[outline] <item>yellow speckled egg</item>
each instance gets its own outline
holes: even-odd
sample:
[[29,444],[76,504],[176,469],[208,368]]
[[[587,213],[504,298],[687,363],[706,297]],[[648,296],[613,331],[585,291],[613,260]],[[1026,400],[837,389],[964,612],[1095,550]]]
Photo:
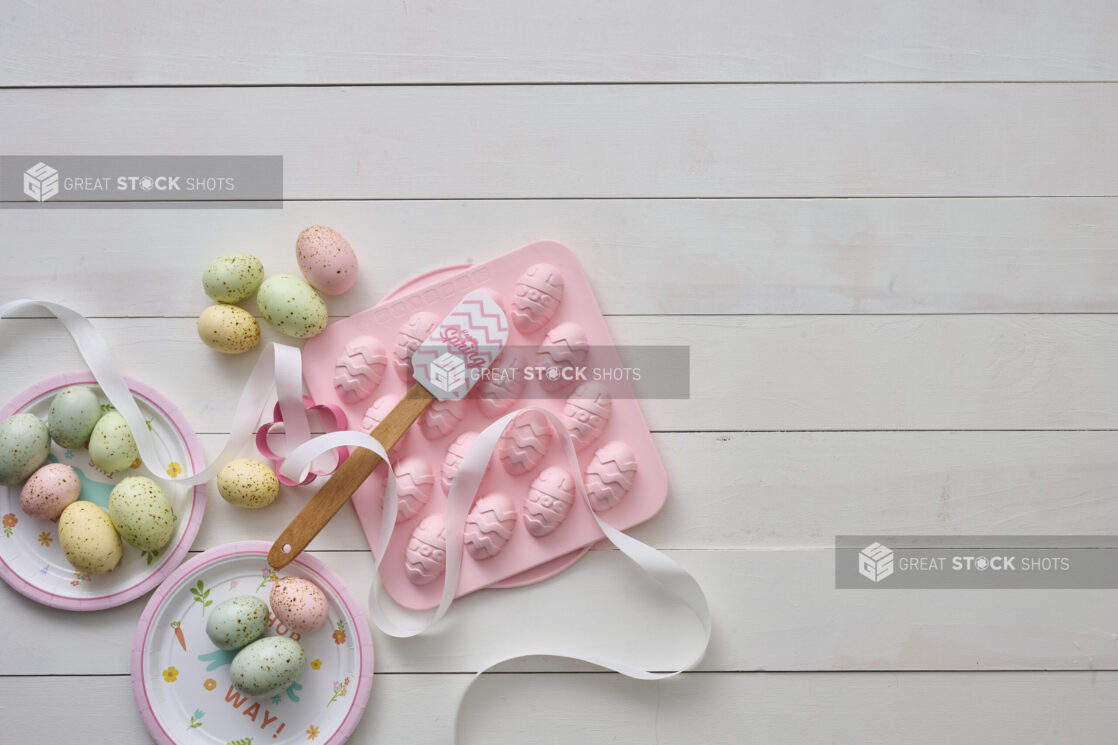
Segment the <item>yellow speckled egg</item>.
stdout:
[[204,310],[197,322],[198,334],[202,341],[215,350],[228,354],[239,354],[253,349],[260,340],[260,327],[255,318],[246,310],[237,306],[227,305],[214,305]]
[[153,481],[145,477],[128,477],[113,488],[109,496],[108,511],[112,524],[125,542],[142,550],[157,550],[169,543],[174,531],[174,517],[170,503],[162,489]]
[[281,333],[297,338],[308,338],[316,335],[325,329],[328,321],[327,309],[323,300],[311,286],[293,275],[281,274],[267,278],[260,287],[257,296],[259,310],[266,320]]
[[203,287],[207,295],[218,302],[227,303],[236,303],[249,297],[259,288],[264,276],[263,263],[257,258],[249,254],[231,254],[214,260],[207,267],[203,276]]
[[89,453],[93,464],[107,474],[127,470],[139,457],[138,448],[131,432],[123,416],[117,410],[111,410],[102,416],[95,426],[89,442]]
[[85,501],[71,503],[62,513],[58,522],[60,544],[66,558],[74,568],[81,572],[98,575],[107,574],[117,565],[122,555],[122,543],[107,513],[95,503]]
[[280,488],[280,483],[276,475],[268,465],[248,459],[238,459],[229,462],[220,471],[217,478],[218,491],[225,500],[236,506],[249,509],[258,509],[271,504],[277,498]]

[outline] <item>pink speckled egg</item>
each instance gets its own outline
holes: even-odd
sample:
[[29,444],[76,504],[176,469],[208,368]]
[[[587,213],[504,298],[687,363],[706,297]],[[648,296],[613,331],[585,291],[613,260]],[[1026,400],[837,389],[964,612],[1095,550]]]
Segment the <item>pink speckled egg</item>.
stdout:
[[560,324],[549,330],[539,348],[535,365],[547,369],[539,378],[540,387],[549,392],[556,392],[570,385],[577,377],[578,371],[585,363],[589,350],[588,338],[581,326],[571,321]]
[[417,515],[429,501],[435,480],[427,461],[420,457],[410,456],[400,460],[394,467],[397,483],[398,509],[396,523],[406,521]]
[[317,290],[328,295],[339,295],[350,289],[356,281],[358,270],[358,264],[356,254],[346,239],[331,228],[320,225],[313,225],[301,231],[296,244],[296,258],[301,271],[309,284]]
[[598,382],[590,381],[579,386],[565,403],[561,418],[577,450],[582,450],[594,443],[601,435],[609,419],[612,407],[610,394],[604,385]]
[[270,606],[278,621],[288,628],[301,634],[309,634],[321,628],[328,619],[329,605],[325,594],[322,589],[308,579],[297,577],[286,577],[275,582],[270,593]]
[[553,436],[550,424],[544,415],[537,411],[529,410],[517,415],[509,424],[499,438],[496,450],[499,459],[507,472],[515,476],[529,472],[539,465],[548,450]]
[[460,464],[470,446],[479,433],[475,431],[471,431],[460,434],[447,450],[441,470],[441,483],[445,493],[449,494],[452,482],[458,470]]
[[414,530],[405,551],[405,572],[412,583],[418,585],[427,584],[444,572],[446,559],[446,532],[444,516],[439,512],[425,517]]
[[493,493],[479,499],[467,517],[464,535],[464,544],[467,551],[475,560],[485,560],[497,555],[508,542],[514,531],[517,513],[510,500],[502,494]]
[[80,478],[72,467],[58,463],[52,463],[43,466],[34,472],[22,488],[20,496],[20,504],[23,511],[32,518],[47,520],[57,520],[65,508],[77,500],[80,493]]
[[615,507],[630,490],[637,472],[637,461],[631,449],[622,441],[613,441],[599,449],[586,469],[585,481],[588,497],[595,512],[602,512]]
[[441,319],[433,313],[425,311],[421,311],[412,315],[400,329],[394,349],[394,360],[397,373],[403,380],[411,380],[411,358],[416,349],[421,345],[438,325]]
[[554,315],[563,297],[564,281],[560,272],[552,265],[542,263],[530,266],[520,278],[515,287],[515,295],[511,303],[511,317],[514,324],[522,333],[531,333],[543,327]]
[[562,467],[553,466],[543,470],[531,484],[525,504],[523,518],[527,532],[536,537],[541,537],[554,531],[566,518],[573,503],[575,494],[575,485],[570,473]]

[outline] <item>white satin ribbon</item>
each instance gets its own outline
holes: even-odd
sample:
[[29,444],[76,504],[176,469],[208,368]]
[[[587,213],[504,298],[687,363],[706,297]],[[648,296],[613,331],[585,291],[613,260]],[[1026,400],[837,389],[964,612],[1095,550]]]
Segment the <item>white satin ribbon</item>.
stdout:
[[134,398],[118,369],[109,346],[85,317],[62,305],[46,301],[19,299],[0,306],[0,318],[20,309],[37,307],[50,313],[60,321],[72,337],[83,359],[109,401],[124,418],[132,433],[146,471],[152,479],[165,485],[192,485],[202,483],[214,478],[225,463],[238,453],[255,432],[260,416],[269,402],[274,387],[291,441],[303,442],[308,438],[310,430],[302,400],[302,375],[300,349],[274,343],[264,349],[245,384],[230,427],[230,436],[222,452],[207,468],[197,473],[184,473],[176,478],[168,478],[147,465],[160,463],[154,439]]

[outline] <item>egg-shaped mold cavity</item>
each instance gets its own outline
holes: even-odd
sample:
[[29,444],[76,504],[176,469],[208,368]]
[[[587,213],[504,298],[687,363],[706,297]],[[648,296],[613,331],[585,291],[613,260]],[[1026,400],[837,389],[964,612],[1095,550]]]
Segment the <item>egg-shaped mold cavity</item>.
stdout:
[[476,398],[481,411],[488,416],[496,418],[508,412],[521,394],[526,380],[523,369],[527,362],[526,355],[522,349],[506,349],[485,373],[483,379],[479,382],[472,395]]
[[464,544],[467,551],[475,560],[484,560],[496,556],[509,541],[515,528],[517,513],[510,500],[501,493],[493,493],[479,499],[471,510],[467,517],[464,534]]
[[585,484],[591,505],[596,512],[603,512],[616,506],[630,490],[637,472],[638,464],[632,451],[624,442],[612,441],[599,449],[586,469]]
[[553,466],[545,469],[535,478],[530,487],[524,506],[523,521],[528,532],[535,537],[540,537],[550,534],[566,519],[574,500],[575,492],[574,480],[565,468]]
[[599,382],[589,381],[580,385],[565,403],[561,419],[577,450],[583,450],[598,440],[606,426],[610,417],[612,406],[611,397],[606,387]]
[[428,516],[421,521],[412,533],[405,551],[405,571],[410,581],[416,585],[426,585],[445,571],[446,553],[446,533],[444,516],[439,512]]
[[589,351],[589,347],[586,335],[581,326],[571,321],[556,326],[547,333],[537,352],[536,366],[544,368],[539,377],[540,386],[547,392],[556,392],[568,387],[578,376],[578,371],[584,364]]
[[[394,407],[398,401],[391,395],[386,395],[378,398],[366,409],[361,420],[360,431],[366,433],[371,433]],[[411,435],[410,427],[397,442],[397,447],[406,443]]]
[[387,354],[384,346],[378,339],[368,336],[362,336],[348,342],[336,361],[333,383],[337,394],[342,403],[353,404],[369,398],[382,380],[387,361]]
[[412,456],[401,459],[395,466],[394,471],[397,481],[398,510],[396,522],[400,523],[416,516],[430,499],[435,479],[430,467],[424,459]]
[[466,400],[436,400],[430,404],[419,420],[418,424],[425,437],[430,440],[440,439],[450,434],[462,420],[465,414]]
[[537,467],[544,457],[551,443],[553,435],[551,427],[546,417],[538,411],[528,410],[517,415],[500,436],[497,446],[498,457],[507,472],[514,476],[526,473]]
[[460,464],[470,446],[479,433],[475,431],[461,433],[448,448],[441,469],[441,483],[445,493],[449,494],[452,482],[458,470]]
[[416,349],[424,342],[440,321],[439,317],[429,311],[421,311],[412,315],[400,329],[397,338],[393,353],[395,369],[400,378],[406,381],[411,379],[411,358]]
[[533,333],[549,322],[556,312],[564,294],[564,279],[558,269],[550,264],[540,263],[529,267],[516,283],[513,299],[510,304],[510,314],[513,322],[517,329],[526,334]]

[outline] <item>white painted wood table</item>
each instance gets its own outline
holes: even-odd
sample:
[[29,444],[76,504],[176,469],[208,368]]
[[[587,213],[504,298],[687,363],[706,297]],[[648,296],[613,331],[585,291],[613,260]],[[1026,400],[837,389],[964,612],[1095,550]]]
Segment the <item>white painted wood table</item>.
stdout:
[[[1118,533],[1118,6],[1108,0],[787,2],[428,2],[180,4],[134,0],[110,4],[46,1],[0,8],[0,149],[5,154],[283,154],[286,165],[284,210],[0,210],[0,299],[31,295],[64,302],[92,317],[127,372],[168,394],[216,456],[251,358],[219,358],[196,339],[193,319],[206,303],[198,278],[210,257],[250,250],[273,271],[294,270],[293,237],[314,221],[335,226],[363,251],[359,286],[329,306],[338,317],[366,308],[403,278],[441,264],[483,260],[540,237],[565,241],[582,257],[617,341],[692,346],[692,399],[643,404],[672,478],[667,508],[633,534],[668,552],[703,582],[715,616],[715,638],[699,670],[663,683],[638,683],[574,666],[524,664],[482,680],[465,703],[463,742],[1080,743],[1109,739],[1118,718],[1118,595],[1104,591],[878,592],[833,590],[832,536],[844,533]],[[446,742],[454,703],[472,671],[497,656],[565,639],[664,669],[683,659],[697,632],[684,612],[666,609],[615,551],[597,550],[557,579],[523,590],[481,593],[459,602],[438,634],[402,642],[377,634],[375,690],[355,743]],[[0,590],[0,742],[69,742],[81,731],[118,744],[149,742],[131,698],[127,653],[144,600],[90,615],[41,608],[5,587]],[[72,345],[55,322],[31,317],[0,322],[0,399],[48,375],[80,366]],[[212,497],[195,548],[276,535],[304,499],[288,492],[274,508],[247,515]],[[360,594],[370,583],[370,554],[353,520],[336,519],[312,546]]]

